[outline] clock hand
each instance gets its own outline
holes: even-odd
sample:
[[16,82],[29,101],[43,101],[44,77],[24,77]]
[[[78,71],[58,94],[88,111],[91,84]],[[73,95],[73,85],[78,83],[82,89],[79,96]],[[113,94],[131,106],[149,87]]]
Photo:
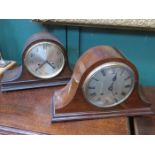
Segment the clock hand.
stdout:
[[112,95],[115,96],[115,93],[113,91],[113,86],[114,82],[112,82],[112,83],[108,89],[110,92],[111,90]]
[[109,91],[113,91],[113,81],[112,83],[108,88]]
[[113,82],[117,80],[117,72],[114,77],[112,79]]
[[114,83],[117,79],[117,72],[114,77],[112,79],[112,83],[109,87],[108,90],[112,92],[113,94],[113,87]]
[[43,62],[43,63],[39,65],[36,69],[37,72],[39,68],[40,69],[45,63],[46,65],[46,61]]
[[55,69],[55,66],[52,66],[54,65],[47,60],[46,62],[54,69]]

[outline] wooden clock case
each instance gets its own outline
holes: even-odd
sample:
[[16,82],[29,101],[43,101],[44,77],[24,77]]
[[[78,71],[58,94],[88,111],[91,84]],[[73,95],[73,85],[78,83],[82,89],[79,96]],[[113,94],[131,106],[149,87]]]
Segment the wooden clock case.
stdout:
[[[54,36],[47,32],[40,32],[42,33],[37,33],[31,36],[25,45],[22,55],[22,64],[19,66],[11,70],[6,71],[1,81],[1,91],[9,91],[25,89],[38,88],[43,87],[56,86],[63,85],[67,84],[70,79],[71,73],[71,71],[68,64],[67,58],[67,54],[65,49],[60,41]],[[49,79],[40,79],[35,77],[31,74],[29,72],[26,67],[24,63],[24,57],[28,48],[29,48],[36,43],[41,42],[41,41],[45,41],[52,42],[58,45],[62,50],[65,57],[65,64],[63,69],[60,74],[53,78]]]
[[[88,50],[87,52],[82,55],[76,64],[70,81],[65,87],[60,89],[56,91],[52,95],[52,102],[51,106],[52,112],[52,122],[66,121],[79,120],[90,119],[103,118],[121,116],[135,116],[142,115],[153,114],[150,103],[147,100],[142,92],[142,88],[139,86],[139,82],[138,73],[136,67],[130,62],[116,49],[109,46],[98,46]],[[106,108],[99,108],[87,102],[84,96],[82,89],[83,83],[88,74],[95,68],[100,65],[109,62],[121,62],[127,64],[133,70],[135,78],[135,85],[133,90],[131,94],[123,103],[118,105],[114,107]]]

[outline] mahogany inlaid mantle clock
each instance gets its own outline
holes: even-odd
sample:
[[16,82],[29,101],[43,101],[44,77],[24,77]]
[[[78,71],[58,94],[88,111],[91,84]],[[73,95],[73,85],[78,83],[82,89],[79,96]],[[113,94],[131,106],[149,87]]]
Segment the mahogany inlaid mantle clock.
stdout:
[[52,95],[52,122],[67,121],[76,120],[91,119],[111,117],[120,116],[135,116],[142,115],[153,114],[150,103],[146,99],[139,84],[138,72],[135,66],[128,60],[116,49],[109,46],[98,46],[90,49],[81,56],[76,64],[70,81],[65,87],[60,89],[56,91]]

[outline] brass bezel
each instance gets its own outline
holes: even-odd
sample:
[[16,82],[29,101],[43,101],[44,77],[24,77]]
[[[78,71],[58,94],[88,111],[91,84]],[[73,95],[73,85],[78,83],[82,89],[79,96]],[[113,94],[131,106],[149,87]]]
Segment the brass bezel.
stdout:
[[[35,44],[34,43],[31,47],[30,46],[26,52],[24,59],[24,64],[29,72],[34,76],[41,79],[50,79],[55,77],[63,70],[65,63],[65,57],[63,51],[63,49],[56,44],[52,42],[46,41],[43,41],[39,42]],[[35,47],[41,44],[45,44],[43,43],[51,44],[49,45],[55,46],[60,49],[63,57],[63,59],[61,67],[58,71],[53,74],[49,76],[47,76],[37,75],[36,73],[32,71],[28,65],[28,56],[31,50]]]
[[[106,108],[113,107],[122,103],[129,97],[134,89],[135,85],[135,75],[132,69],[127,65],[123,63],[119,62],[110,62],[100,65],[91,71],[85,79],[83,83],[82,88],[83,94],[86,100],[91,104],[97,107],[104,108]],[[119,66],[127,68],[127,70],[129,70],[132,76],[133,84],[130,90],[126,96],[122,99],[115,103],[111,105],[105,106],[98,105],[94,103],[89,100],[86,94],[86,86],[88,82],[93,75],[100,70],[104,68],[109,68],[113,66]]]

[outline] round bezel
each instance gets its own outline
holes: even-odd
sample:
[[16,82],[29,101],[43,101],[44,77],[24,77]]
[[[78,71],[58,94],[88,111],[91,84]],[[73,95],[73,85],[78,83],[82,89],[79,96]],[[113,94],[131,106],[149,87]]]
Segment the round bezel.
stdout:
[[[126,100],[131,94],[134,88],[135,84],[135,78],[134,71],[127,65],[121,62],[107,62],[109,63],[102,64],[98,66],[89,73],[85,79],[83,83],[82,88],[83,94],[86,100],[91,104],[98,107],[103,108],[113,107],[120,104]],[[110,67],[123,67],[129,71],[131,75],[133,82],[132,80],[132,85],[130,90],[126,96],[117,102],[113,103],[115,104],[108,105],[104,106],[106,105],[98,105],[94,102],[93,102],[87,97],[86,90],[87,84],[88,82],[94,74],[102,69],[108,68],[112,68]]]
[[[34,76],[38,78],[44,79],[48,79],[53,78],[59,74],[63,69],[65,64],[65,57],[63,51],[63,49],[55,43],[53,42],[46,41],[43,41],[39,42],[35,44],[34,44],[28,48],[24,57],[24,64],[29,72]],[[48,44],[52,46],[54,46],[59,49],[60,49],[60,50],[62,54],[62,63],[60,68],[55,72],[50,75],[41,75],[35,73],[37,72],[34,72],[31,68],[30,66],[29,68],[28,61],[28,56],[32,49],[39,45],[40,45],[42,44]]]

